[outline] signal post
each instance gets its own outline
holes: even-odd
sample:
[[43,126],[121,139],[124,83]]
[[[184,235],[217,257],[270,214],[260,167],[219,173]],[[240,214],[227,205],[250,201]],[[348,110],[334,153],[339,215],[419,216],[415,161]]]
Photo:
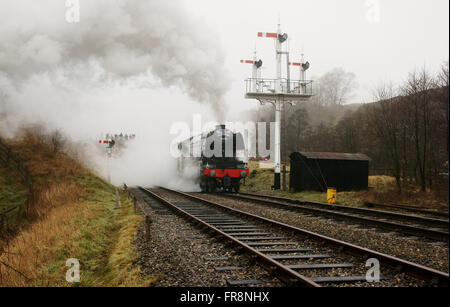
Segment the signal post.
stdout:
[[[246,93],[245,98],[258,100],[263,105],[269,103],[273,105],[275,109],[275,130],[274,143],[275,147],[273,151],[274,155],[271,159],[274,163],[274,182],[273,189],[278,190],[281,188],[280,172],[281,170],[281,113],[287,102],[293,105],[308,99],[313,95],[312,86],[313,81],[305,80],[305,72],[309,67],[309,63],[302,60],[302,63],[289,63],[289,51],[282,51],[282,44],[287,41],[288,35],[282,34],[280,25],[278,25],[277,33],[265,33],[259,32],[258,37],[272,38],[276,40],[276,79],[262,79],[257,73],[253,73],[251,78],[246,80]],[[289,69],[289,65],[300,66],[300,80],[290,80]],[[287,74],[286,78],[282,78],[282,56],[286,55]]]

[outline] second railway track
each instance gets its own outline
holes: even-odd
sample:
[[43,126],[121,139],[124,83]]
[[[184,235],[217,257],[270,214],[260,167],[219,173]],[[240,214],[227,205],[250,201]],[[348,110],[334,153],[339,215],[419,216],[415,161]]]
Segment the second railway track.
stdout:
[[[368,286],[372,285],[387,286],[425,286],[429,285],[448,286],[448,274],[371,250],[354,245],[285,224],[228,207],[193,195],[166,189],[151,190],[140,188],[146,193],[177,213],[205,228],[225,240],[232,243],[256,261],[269,272],[288,285],[317,286],[321,285],[330,286],[342,285],[355,286]],[[381,268],[381,281],[377,283],[368,283],[365,275],[367,271],[366,262],[370,258],[379,261]],[[176,195],[176,201],[169,200]]]
[[429,240],[443,242],[448,245],[449,237],[449,221],[445,219],[439,219],[399,213],[369,209],[336,205],[332,205],[321,203],[304,201],[293,199],[255,194],[242,193],[238,194],[217,194],[215,196],[233,198],[244,201],[253,202],[266,206],[288,210],[306,214],[316,215],[339,220],[347,220],[368,227],[375,227],[380,229],[384,229],[422,238],[425,238]]

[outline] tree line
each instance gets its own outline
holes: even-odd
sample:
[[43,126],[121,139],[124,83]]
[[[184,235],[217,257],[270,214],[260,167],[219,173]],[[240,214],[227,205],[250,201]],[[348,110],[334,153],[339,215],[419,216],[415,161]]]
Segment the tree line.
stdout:
[[[448,163],[449,149],[449,137],[448,133],[449,115],[449,66],[447,61],[435,76],[425,69],[416,70],[410,73],[404,83],[398,86],[388,83],[378,86],[373,94],[373,103],[362,104],[358,106],[350,106],[345,104],[354,86],[353,75],[340,71],[335,71],[319,79],[318,93],[309,102],[287,107],[284,114],[286,119],[282,132],[284,132],[282,154],[283,160],[287,161],[291,152],[330,152],[363,153],[371,158],[371,170],[382,170],[381,174],[395,176],[397,188],[400,193],[405,186],[416,184],[424,191],[434,186],[443,170],[443,164]],[[273,112],[266,108],[259,120],[271,121]],[[345,75],[345,81],[338,80],[341,75]]]

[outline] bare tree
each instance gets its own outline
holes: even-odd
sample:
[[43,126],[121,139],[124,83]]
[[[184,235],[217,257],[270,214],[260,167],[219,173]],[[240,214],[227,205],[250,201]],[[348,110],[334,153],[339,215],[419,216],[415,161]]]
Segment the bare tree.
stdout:
[[398,192],[402,193],[401,174],[402,174],[401,169],[400,140],[399,140],[401,128],[397,119],[397,115],[399,114],[399,102],[396,98],[396,91],[392,84],[383,84],[374,92],[374,97],[377,102],[368,107],[367,117],[367,121],[372,128],[374,135],[384,147],[389,158],[394,168],[393,170]]
[[403,95],[406,97],[407,101],[406,105],[410,115],[411,125],[413,133],[412,138],[414,143],[415,155],[416,161],[415,161],[418,172],[422,191],[426,191],[427,181],[428,176],[427,171],[429,160],[429,156],[430,149],[432,128],[431,121],[431,91],[433,88],[433,79],[425,68],[418,72],[417,71],[411,72],[408,79],[402,90]]
[[350,72],[346,72],[341,68],[336,68],[322,76],[318,81],[317,94],[317,98],[320,104],[328,106],[338,105],[342,105],[346,103],[349,99],[357,86],[355,79],[355,74]]
[[53,151],[55,154],[59,152],[64,146],[66,142],[66,140],[61,132],[57,129],[50,135],[51,141],[51,143],[53,147]]
[[300,151],[304,150],[305,146],[304,139],[308,131],[309,125],[309,117],[307,112],[305,108],[299,108],[289,117],[288,128],[288,132],[289,148],[292,151]]
[[346,115],[339,122],[336,126],[337,136],[339,143],[339,150],[343,152],[354,153],[358,152],[360,147],[359,140],[359,136],[361,127],[361,123],[358,121],[359,113],[353,113],[352,111],[348,111]]
[[437,93],[438,97],[437,100],[441,105],[441,109],[444,111],[440,114],[444,114],[444,123],[443,127],[439,127],[446,133],[447,158],[449,154],[449,84],[449,62],[447,61],[441,66],[441,70],[438,75],[435,81],[435,86],[437,89]]

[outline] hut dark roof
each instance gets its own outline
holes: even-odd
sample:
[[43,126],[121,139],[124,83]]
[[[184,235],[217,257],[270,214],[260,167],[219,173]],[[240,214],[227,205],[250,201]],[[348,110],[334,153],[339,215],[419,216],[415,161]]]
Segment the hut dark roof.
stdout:
[[300,152],[301,155],[309,159],[328,160],[343,160],[364,161],[370,161],[370,159],[367,155],[359,153],[355,154],[343,153],[337,153],[315,152]]

